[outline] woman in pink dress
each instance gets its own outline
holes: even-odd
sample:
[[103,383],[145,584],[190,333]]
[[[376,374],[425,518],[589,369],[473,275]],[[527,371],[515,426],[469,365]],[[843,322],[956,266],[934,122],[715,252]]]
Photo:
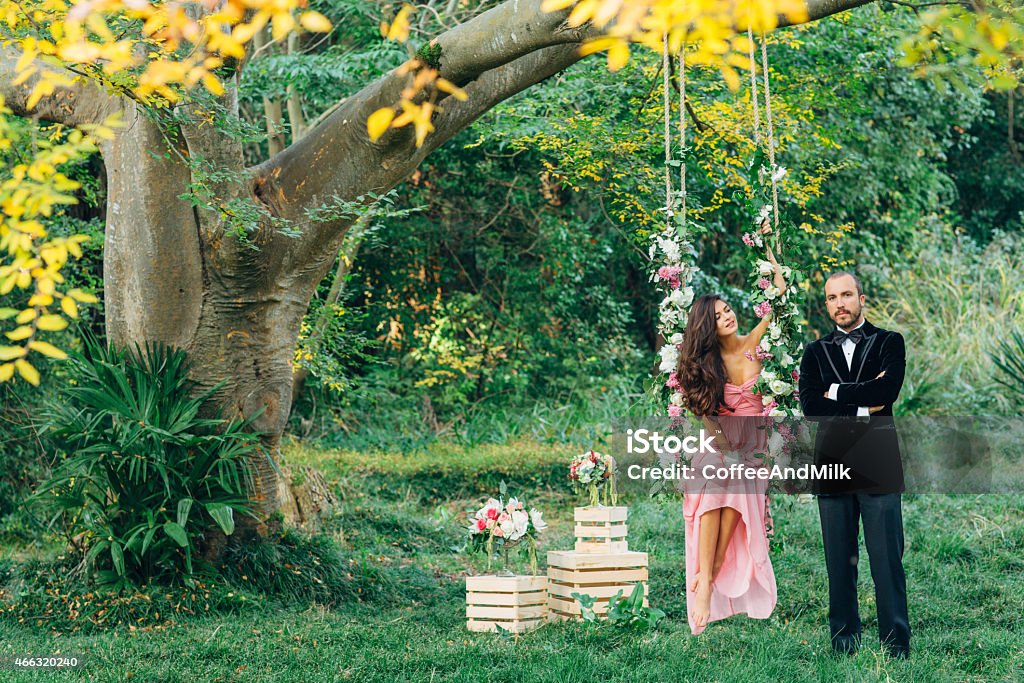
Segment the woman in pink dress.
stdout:
[[[686,484],[683,507],[685,520],[687,605],[689,622],[694,635],[700,635],[709,623],[737,614],[763,619],[771,615],[777,600],[776,582],[768,551],[767,480],[720,481],[700,478],[704,465],[731,465],[729,458],[737,458],[749,465],[760,464],[757,454],[765,452],[766,424],[761,397],[751,391],[762,367],[754,351],[771,322],[766,316],[748,335],[738,335],[735,313],[718,295],[704,295],[691,306],[677,373],[690,412],[703,418],[710,433],[715,433],[716,454],[697,454],[692,462],[698,478]],[[781,296],[786,284],[771,250],[767,257],[774,266],[774,286]]]

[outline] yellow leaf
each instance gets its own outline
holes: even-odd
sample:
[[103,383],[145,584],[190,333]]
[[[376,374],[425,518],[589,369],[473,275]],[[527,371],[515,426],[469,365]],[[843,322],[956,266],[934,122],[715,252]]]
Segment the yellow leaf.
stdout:
[[617,71],[627,64],[629,59],[630,51],[628,44],[621,40],[618,44],[612,46],[608,52],[608,67],[610,71]]
[[465,91],[446,79],[442,78],[438,78],[435,82],[436,87],[440,90],[450,94],[460,101],[465,101],[469,98]]
[[66,296],[61,299],[61,308],[68,317],[75,319],[78,317],[78,308],[73,298]]
[[98,303],[98,298],[77,288],[68,291],[68,295],[80,303]]
[[54,84],[44,77],[37,82],[25,104],[27,110],[32,110],[36,105],[44,96],[48,96],[54,92]]
[[19,312],[18,309],[10,308],[0,308],[0,320],[5,320],[22,314],[25,312]]
[[387,27],[385,38],[389,40],[400,42],[405,42],[408,38],[410,29],[409,16],[414,9],[411,5],[405,4],[399,11],[390,25],[382,24],[382,28]]
[[15,360],[15,366],[22,378],[26,381],[35,386],[39,385],[40,376],[37,370],[33,366],[23,359]]
[[368,118],[367,125],[368,133],[372,141],[377,141],[390,126],[394,118],[395,114],[394,110],[389,107],[385,107],[377,110]]
[[0,382],[5,382],[11,379],[13,375],[15,367],[13,363],[7,363],[0,366]]
[[46,331],[60,331],[67,327],[68,323],[65,319],[58,315],[52,314],[42,316],[38,319],[37,324],[38,329]]
[[219,79],[211,73],[207,73],[203,75],[203,82],[207,90],[214,96],[218,97],[224,94],[224,88]]
[[313,11],[303,12],[300,18],[300,23],[302,27],[311,32],[322,33],[330,32],[332,26],[331,22],[323,15],[318,12]]
[[29,348],[51,358],[62,360],[67,358],[67,354],[63,351],[49,343],[40,341],[31,341],[29,344]]
[[0,361],[8,361],[23,357],[28,352],[24,347],[4,346],[0,346]]
[[272,36],[274,40],[281,40],[295,27],[295,21],[291,14],[283,13],[278,13],[273,15],[271,22],[272,24]]
[[25,325],[15,329],[12,331],[5,333],[7,337],[13,341],[20,341],[32,336],[33,330],[31,326]]
[[35,319],[37,312],[34,308],[30,308],[22,311],[18,314],[15,320],[19,325],[23,325]]

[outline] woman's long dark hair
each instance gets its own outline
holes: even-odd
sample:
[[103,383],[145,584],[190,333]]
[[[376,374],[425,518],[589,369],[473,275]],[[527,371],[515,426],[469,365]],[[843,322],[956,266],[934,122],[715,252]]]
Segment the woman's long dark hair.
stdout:
[[715,305],[722,297],[712,294],[698,297],[691,306],[677,369],[677,375],[688,409],[697,416],[710,416],[732,411],[725,403],[724,395],[726,375],[718,338]]

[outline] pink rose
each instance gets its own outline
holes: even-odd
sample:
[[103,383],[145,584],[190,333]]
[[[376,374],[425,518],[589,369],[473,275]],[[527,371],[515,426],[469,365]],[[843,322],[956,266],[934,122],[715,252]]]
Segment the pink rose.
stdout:
[[484,531],[487,527],[487,520],[485,519],[478,519],[477,522],[477,530],[480,531]]
[[758,285],[760,289],[765,290],[769,288],[770,284],[769,280],[766,278],[762,278],[758,281]]
[[771,312],[771,305],[769,301],[765,301],[755,306],[755,314],[760,318],[764,318],[768,316]]
[[492,507],[487,509],[486,514],[487,518],[493,520],[497,519],[499,515],[498,510]]
[[673,417],[678,417],[682,416],[682,407],[677,405],[672,404],[668,406],[668,416]]
[[746,246],[751,247],[756,246],[750,234],[745,232],[742,237],[742,240]]
[[670,375],[665,385],[668,388],[672,389],[676,389],[681,386],[677,372],[673,371]]
[[791,376],[794,381],[799,380],[799,372],[797,371],[791,371]]

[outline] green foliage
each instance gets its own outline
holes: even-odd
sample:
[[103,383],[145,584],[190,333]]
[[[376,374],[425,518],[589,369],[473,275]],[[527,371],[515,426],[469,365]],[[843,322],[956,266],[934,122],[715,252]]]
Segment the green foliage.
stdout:
[[1024,402],[1024,333],[1019,329],[1009,331],[1009,337],[1001,337],[996,344],[996,353],[989,354],[998,371],[995,380],[1011,391],[1015,397],[1018,405]]
[[223,558],[219,572],[233,585],[242,586],[288,605],[304,605],[317,604],[333,607],[356,601],[372,600],[394,595],[397,591],[394,578],[370,561],[342,553],[336,542],[325,536],[308,536],[287,530],[280,537],[230,545]]
[[891,255],[893,265],[870,269],[870,274],[886,285],[868,290],[867,317],[879,326],[904,332],[907,343],[908,371],[897,409],[901,414],[944,415],[1016,415],[1019,394],[996,381],[997,367],[990,353],[996,352],[1009,331],[1024,328],[1024,265],[1021,261],[1022,241],[1020,235],[1004,235],[985,246],[963,237],[954,236],[948,228],[937,223],[917,237],[918,246],[912,253]]
[[667,614],[662,610],[644,606],[645,592],[643,583],[637,582],[634,586],[629,597],[624,596],[624,592],[621,588],[609,600],[607,607],[606,621],[599,618],[594,609],[596,598],[589,595],[575,592],[570,595],[579,603],[583,620],[588,624],[603,625],[608,624],[616,627],[654,629],[657,625]]
[[251,482],[249,460],[260,447],[258,435],[245,431],[245,424],[200,416],[200,409],[216,388],[199,392],[189,378],[185,352],[153,344],[130,352],[109,347],[87,336],[83,352],[72,357],[75,381],[50,408],[42,431],[60,453],[51,478],[38,489],[33,498],[53,505],[73,542],[87,550],[85,559],[96,570],[99,581],[121,587],[154,581],[173,582],[182,579],[191,584],[195,557],[203,536],[215,526],[226,535],[234,532],[236,513],[251,514],[248,499]]

